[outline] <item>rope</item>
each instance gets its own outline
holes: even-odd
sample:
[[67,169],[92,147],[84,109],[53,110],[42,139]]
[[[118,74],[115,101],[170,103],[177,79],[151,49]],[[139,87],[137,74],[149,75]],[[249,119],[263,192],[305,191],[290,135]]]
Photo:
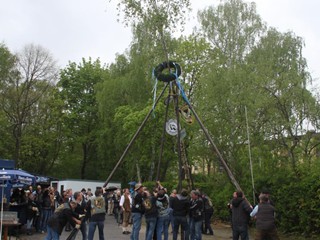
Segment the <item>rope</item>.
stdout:
[[154,74],[154,70],[153,68],[152,75],[152,79],[150,79],[154,81],[154,86],[152,91],[153,93],[153,99],[152,114],[155,119],[155,109],[156,101],[157,89],[157,85],[158,81]]
[[[178,71],[177,73],[177,68],[175,68],[176,70],[176,72],[174,73],[176,77],[176,83],[178,87],[182,97],[183,97],[184,101],[189,105],[190,105],[190,103],[187,97],[181,84],[179,80]],[[173,64],[175,65],[175,61]]]

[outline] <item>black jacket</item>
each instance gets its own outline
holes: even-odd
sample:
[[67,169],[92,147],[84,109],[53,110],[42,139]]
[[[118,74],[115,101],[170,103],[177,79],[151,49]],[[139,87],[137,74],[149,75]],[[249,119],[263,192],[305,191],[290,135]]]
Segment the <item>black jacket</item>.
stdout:
[[144,200],[145,212],[145,218],[157,218],[158,214],[158,210],[156,206],[156,198],[153,196],[149,196]]
[[143,200],[144,202],[143,197],[144,196],[140,193],[136,192],[136,194],[133,198],[132,200],[133,200],[132,208],[131,212],[133,213],[136,212],[134,213],[139,213],[143,214],[145,210],[144,207]]
[[202,198],[199,198],[195,200],[191,200],[190,205],[190,218],[193,218],[195,222],[196,221],[201,221],[203,218],[203,202]]
[[173,210],[173,216],[187,216],[190,208],[190,202],[187,196],[183,196],[179,194],[176,197],[172,198],[171,197],[170,206]]
[[236,198],[232,200],[232,222],[233,226],[246,226],[248,223],[250,219],[250,214],[252,210],[252,209],[248,202],[243,198]]

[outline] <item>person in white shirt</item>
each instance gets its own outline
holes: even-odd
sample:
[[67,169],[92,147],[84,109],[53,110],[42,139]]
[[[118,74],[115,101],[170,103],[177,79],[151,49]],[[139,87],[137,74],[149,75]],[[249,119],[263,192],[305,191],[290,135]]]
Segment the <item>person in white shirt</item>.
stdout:
[[131,212],[132,200],[129,189],[127,188],[123,190],[123,193],[120,199],[120,201],[119,206],[120,206],[123,217],[122,227],[123,233],[124,234],[129,234],[130,232],[128,228],[130,217],[131,219]]

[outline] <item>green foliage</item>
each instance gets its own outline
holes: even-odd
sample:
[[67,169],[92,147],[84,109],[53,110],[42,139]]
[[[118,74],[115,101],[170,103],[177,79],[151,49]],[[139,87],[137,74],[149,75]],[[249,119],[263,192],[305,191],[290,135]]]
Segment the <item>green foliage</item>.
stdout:
[[[319,213],[318,204],[320,196],[319,189],[318,168],[316,168],[311,171],[304,172],[304,177],[301,179],[297,179],[295,175],[290,173],[290,171],[284,169],[280,170],[276,173],[274,173],[273,178],[266,182],[267,186],[271,191],[272,199],[275,203],[277,215],[278,224],[282,230],[298,233],[303,233],[307,235],[314,234],[319,234],[319,225],[320,223],[317,217]],[[280,181],[283,184],[279,184]]]
[[60,101],[56,100],[56,96],[57,88],[54,86],[50,86],[47,90],[43,97],[39,100],[36,111],[32,111],[32,123],[25,129],[26,133],[22,140],[23,143],[21,153],[22,151],[22,168],[43,175],[50,174],[53,165],[55,165],[59,160],[59,153],[62,147],[63,138],[62,129],[63,122],[61,109],[62,105]]
[[[1,116],[5,117],[6,122],[4,125],[10,133],[10,137],[7,133],[8,138],[8,142],[12,144],[9,151],[2,153],[4,158],[15,159],[17,167],[26,167],[26,170],[34,170],[31,166],[37,164],[33,160],[28,158],[28,153],[23,149],[27,149],[29,144],[26,140],[28,138],[36,137],[38,130],[34,131],[29,131],[39,124],[44,124],[36,120],[43,113],[41,108],[43,103],[47,100],[47,95],[56,79],[57,73],[57,69],[54,61],[50,53],[45,49],[40,46],[31,45],[27,45],[19,52],[13,56],[5,46],[0,46],[1,56],[0,71],[1,89],[0,96]],[[49,160],[43,157],[43,161]],[[44,139],[39,139],[39,141],[44,141]],[[49,151],[47,148],[45,151]]]
[[155,30],[156,31],[162,30],[162,28],[166,28],[172,31],[174,31],[179,25],[183,25],[185,20],[185,16],[188,11],[190,11],[190,0],[160,0],[162,1],[144,0],[140,1],[134,0],[120,0],[117,6],[120,15],[125,15],[123,20],[126,25],[131,25],[136,26],[138,23],[145,22],[149,24],[149,29],[151,30],[150,34],[156,34]]
[[101,167],[97,158],[96,150],[97,146],[97,137],[99,122],[98,108],[97,105],[96,94],[98,83],[103,81],[105,79],[106,71],[101,65],[99,59],[94,62],[83,59],[81,63],[77,65],[76,63],[69,63],[69,66],[62,70],[58,86],[60,90],[58,95],[64,105],[63,107],[64,117],[64,133],[65,140],[64,144],[68,147],[65,150],[65,154],[70,154],[75,157],[72,160],[67,157],[63,159],[63,165],[67,161],[71,161],[80,162],[79,167],[74,169],[74,173],[80,169],[79,173],[81,178],[89,177],[93,177],[97,175],[97,170]]

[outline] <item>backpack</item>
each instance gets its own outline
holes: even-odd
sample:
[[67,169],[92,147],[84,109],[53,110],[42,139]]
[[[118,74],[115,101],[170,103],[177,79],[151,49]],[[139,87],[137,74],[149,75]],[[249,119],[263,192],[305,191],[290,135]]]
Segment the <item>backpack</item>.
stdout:
[[92,215],[101,213],[105,213],[105,199],[103,197],[99,196],[100,197],[95,197],[91,199],[91,213]]
[[71,208],[70,207],[69,203],[64,203],[60,205],[55,209],[54,213],[58,213],[62,212],[63,209]]
[[146,198],[144,202],[144,207],[146,211],[147,209],[147,211],[151,209],[152,207],[152,202],[150,197],[148,198]]

